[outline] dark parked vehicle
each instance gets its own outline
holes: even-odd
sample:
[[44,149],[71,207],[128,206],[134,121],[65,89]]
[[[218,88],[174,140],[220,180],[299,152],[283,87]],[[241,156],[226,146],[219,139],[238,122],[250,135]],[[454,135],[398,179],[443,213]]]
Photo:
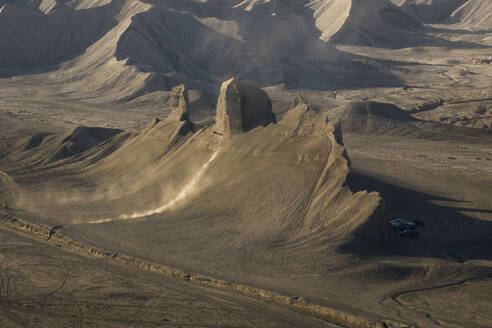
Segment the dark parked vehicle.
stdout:
[[415,227],[415,223],[405,218],[398,218],[390,221],[390,224],[394,227],[404,229],[402,230],[409,229]]
[[417,225],[422,227],[422,225],[419,220],[419,224],[406,218],[396,218],[398,219],[394,219],[389,222],[398,236],[403,237],[415,238],[419,236],[419,232],[415,229]]

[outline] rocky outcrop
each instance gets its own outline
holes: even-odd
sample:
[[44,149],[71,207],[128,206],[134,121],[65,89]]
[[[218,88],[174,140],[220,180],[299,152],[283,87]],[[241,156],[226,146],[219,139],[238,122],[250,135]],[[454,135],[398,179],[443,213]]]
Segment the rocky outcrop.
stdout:
[[175,86],[172,90],[170,94],[168,102],[171,109],[170,118],[174,120],[185,121],[189,121],[189,103],[188,90],[182,83],[181,85]]
[[166,120],[166,123],[178,122],[182,125],[178,132],[178,136],[184,136],[190,132],[194,131],[194,125],[190,119],[189,103],[188,90],[185,85],[181,84],[174,87],[170,93],[168,102],[171,111],[169,115]]
[[226,138],[245,132],[259,126],[264,126],[275,121],[275,116],[272,110],[272,105],[268,96],[256,83],[240,81],[234,78],[222,83],[216,111],[216,133]]

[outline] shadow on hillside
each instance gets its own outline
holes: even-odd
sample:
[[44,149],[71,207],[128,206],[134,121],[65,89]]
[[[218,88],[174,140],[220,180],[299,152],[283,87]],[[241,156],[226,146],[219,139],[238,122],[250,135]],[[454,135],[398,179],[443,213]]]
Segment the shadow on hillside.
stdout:
[[[466,201],[441,197],[404,188],[355,172],[350,175],[349,186],[354,192],[364,190],[379,192],[384,200],[389,219],[400,217],[405,217],[418,220],[424,223],[418,238],[403,238],[395,235],[393,244],[386,247],[360,247],[360,241],[353,241],[343,246],[341,250],[363,256],[378,255],[393,255],[417,257],[429,257],[461,262],[474,259],[492,260],[492,222],[475,218],[470,215],[483,214],[492,216],[492,209],[469,208]],[[434,202],[448,203],[446,205],[439,205]]]
[[482,35],[485,33],[490,33],[490,31],[486,30],[471,30],[459,29],[445,28],[441,26],[440,27],[436,27],[432,26],[433,27],[428,27],[429,30],[434,33],[443,33],[452,34],[473,35]]
[[[110,30],[116,26],[117,20],[113,17],[122,9],[124,2],[120,0],[115,0],[106,5],[87,9],[75,9],[64,5],[47,14],[33,8],[25,7],[18,4],[10,4],[3,10],[8,12],[0,22],[0,31],[7,36],[0,44],[0,48],[4,43],[8,44],[7,50],[0,53],[0,77],[9,77],[50,72],[58,69],[62,63],[81,55],[91,46],[107,34]],[[30,20],[32,24],[26,25],[25,19]]]

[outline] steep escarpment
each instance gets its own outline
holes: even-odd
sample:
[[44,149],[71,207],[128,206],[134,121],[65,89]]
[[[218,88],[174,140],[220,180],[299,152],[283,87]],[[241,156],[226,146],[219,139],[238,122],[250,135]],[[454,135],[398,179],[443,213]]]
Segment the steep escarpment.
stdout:
[[272,104],[267,94],[254,83],[250,82],[242,82],[233,78],[223,83],[218,100],[216,112],[216,133],[227,138],[242,133],[259,126],[263,126],[275,121],[275,116],[272,111]]

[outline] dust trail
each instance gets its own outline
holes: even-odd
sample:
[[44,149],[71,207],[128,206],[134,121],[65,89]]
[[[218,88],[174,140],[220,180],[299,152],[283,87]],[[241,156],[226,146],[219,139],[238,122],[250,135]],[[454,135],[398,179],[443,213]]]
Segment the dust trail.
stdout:
[[92,224],[98,224],[122,220],[129,220],[142,218],[144,217],[162,213],[170,208],[174,206],[179,202],[183,200],[192,193],[196,185],[200,180],[210,165],[218,154],[217,150],[211,157],[200,169],[193,177],[173,199],[165,204],[157,208],[131,214],[125,214],[121,215],[117,218],[103,218],[87,222],[87,223]]

